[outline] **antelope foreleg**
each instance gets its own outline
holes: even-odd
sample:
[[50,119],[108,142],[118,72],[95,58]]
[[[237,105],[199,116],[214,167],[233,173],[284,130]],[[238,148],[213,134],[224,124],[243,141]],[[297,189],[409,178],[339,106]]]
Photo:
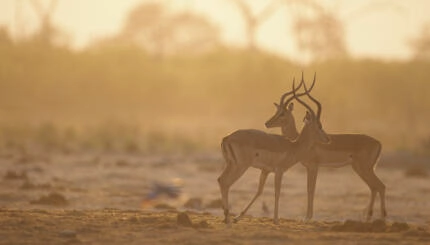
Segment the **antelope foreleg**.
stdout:
[[317,177],[318,171],[318,167],[314,165],[310,165],[306,167],[307,171],[307,192],[308,196],[307,205],[307,213],[305,219],[305,221],[310,221],[313,215],[313,207],[315,191]]
[[264,187],[267,177],[270,172],[266,171],[267,170],[262,170],[260,175],[259,184],[257,192],[251,201],[242,212],[238,216],[234,218],[234,222],[236,222],[240,220],[246,213],[248,210],[259,196],[260,196],[263,191]]
[[279,224],[279,218],[278,214],[279,206],[279,200],[281,188],[283,173],[284,172],[275,172],[275,203],[274,214],[274,218],[273,220],[274,224]]

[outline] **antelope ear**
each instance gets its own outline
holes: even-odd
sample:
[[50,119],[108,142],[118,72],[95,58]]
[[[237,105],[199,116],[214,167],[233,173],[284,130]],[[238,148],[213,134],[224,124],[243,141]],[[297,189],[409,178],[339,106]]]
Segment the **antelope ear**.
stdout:
[[288,104],[287,108],[289,111],[293,111],[294,107],[294,103],[289,103],[291,104]]
[[308,110],[307,112],[306,110],[306,114],[303,120],[304,123],[306,124],[310,122],[311,120],[311,115]]

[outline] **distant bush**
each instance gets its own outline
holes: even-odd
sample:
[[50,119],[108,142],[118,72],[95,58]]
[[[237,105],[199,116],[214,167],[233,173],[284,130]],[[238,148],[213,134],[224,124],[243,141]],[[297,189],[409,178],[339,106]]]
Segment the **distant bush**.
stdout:
[[6,151],[14,151],[25,152],[40,151],[48,153],[68,153],[91,152],[114,153],[144,154],[165,153],[187,153],[204,150],[208,150],[208,146],[203,143],[201,139],[193,139],[185,135],[177,134],[171,134],[166,131],[151,130],[144,132],[137,126],[123,123],[105,123],[92,127],[77,129],[70,127],[63,128],[50,123],[44,124],[32,127],[23,125],[7,126],[0,126],[0,142],[1,150]]
[[428,136],[428,137],[422,140],[421,141],[420,149],[424,155],[426,155],[430,156],[430,136]]
[[[323,103],[322,119],[325,129],[329,132],[367,133],[383,141],[384,150],[401,148],[410,149],[419,147],[421,136],[430,133],[427,123],[430,119],[430,114],[426,112],[430,106],[428,96],[430,75],[428,71],[429,61],[398,62],[387,62],[375,60],[334,60],[311,64],[304,67],[277,56],[263,52],[220,47],[209,53],[169,56],[159,61],[134,46],[116,46],[96,47],[78,52],[64,48],[41,46],[30,41],[18,43],[7,41],[0,43],[0,121],[4,124],[1,141],[8,146],[28,145],[28,137],[45,149],[59,147],[68,150],[87,148],[110,151],[120,150],[133,152],[181,149],[188,152],[209,145],[215,149],[223,136],[238,128],[264,128],[264,122],[274,113],[272,104],[286,91],[290,90],[293,76],[297,82],[303,70],[307,83],[311,81],[313,73],[317,71],[317,84],[312,93]],[[303,109],[297,106],[296,120],[299,128]],[[111,119],[123,123],[128,126],[103,124]]]
[[429,177],[428,168],[426,168],[422,166],[416,165],[417,166],[412,166],[406,169],[405,171],[405,175],[406,177],[423,178],[427,178]]

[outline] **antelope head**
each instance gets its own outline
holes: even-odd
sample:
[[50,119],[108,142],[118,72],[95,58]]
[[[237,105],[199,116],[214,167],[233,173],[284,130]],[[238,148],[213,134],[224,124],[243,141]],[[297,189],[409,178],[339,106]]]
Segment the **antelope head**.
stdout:
[[[293,96],[291,96],[286,102],[285,100],[288,96],[292,95],[294,91],[290,91],[283,94],[280,99],[280,103],[274,103],[276,110],[275,114],[264,124],[268,128],[281,127],[283,135],[285,135],[288,139],[293,140],[299,135],[296,128],[295,119],[292,113],[294,108],[294,103],[292,102]],[[315,82],[315,75],[313,82],[308,92],[309,92],[313,89]],[[301,82],[300,84],[295,90],[296,92],[301,88],[302,84]],[[306,93],[301,93],[296,96],[301,96]]]
[[[296,93],[297,89],[295,87],[295,82],[293,79],[293,95],[292,99],[295,99],[307,109],[306,116],[305,114],[304,121],[305,124],[301,134],[308,134],[312,137],[318,142],[326,144],[330,143],[330,139],[326,133],[323,129],[320,119],[322,108],[321,103],[313,97],[310,94],[303,79],[303,73],[301,83],[303,84],[305,91],[304,93],[297,95]],[[309,98],[312,101],[316,104],[317,108],[317,113],[315,113],[309,105],[299,98],[302,94],[306,94]],[[314,83],[315,81],[315,75],[314,77]]]

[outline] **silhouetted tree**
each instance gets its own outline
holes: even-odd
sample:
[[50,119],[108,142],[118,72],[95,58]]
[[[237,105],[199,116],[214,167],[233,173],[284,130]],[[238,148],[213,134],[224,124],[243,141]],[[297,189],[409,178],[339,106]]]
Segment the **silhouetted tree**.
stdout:
[[33,39],[43,45],[52,46],[54,43],[60,32],[52,23],[52,16],[58,4],[58,0],[51,0],[47,8],[44,8],[39,0],[30,0],[31,5],[33,9],[39,18],[40,24],[39,29],[33,37]]
[[412,48],[413,54],[413,58],[419,60],[430,60],[430,23],[426,23],[422,28],[421,33],[417,37],[410,41],[410,47]]
[[312,17],[299,17],[294,20],[293,28],[293,32],[296,38],[297,44],[299,49],[309,53],[312,60],[323,60],[337,58],[343,58],[347,56],[347,51],[344,27],[340,20],[332,13],[325,11],[320,11]]
[[0,45],[10,45],[12,44],[12,40],[7,29],[4,27],[0,26]]
[[165,48],[168,53],[178,53],[176,52],[192,53],[201,52],[209,50],[219,43],[219,30],[204,17],[187,12],[173,15],[169,20],[170,34],[171,42],[167,42]]
[[[230,0],[237,6],[241,13],[245,23],[247,43],[248,49],[256,49],[256,37],[258,29],[270,16],[284,4],[292,8],[294,12],[293,17],[293,30],[298,47],[303,51],[308,52],[313,59],[321,59],[345,56],[347,51],[344,36],[343,25],[335,15],[325,10],[319,2],[312,0],[275,0],[271,1],[257,14],[253,13],[249,4],[244,0]],[[313,17],[305,17],[300,15],[300,11],[312,11]]]
[[258,29],[277,9],[280,5],[281,1],[278,0],[270,1],[269,4],[264,7],[264,9],[257,14],[253,13],[250,6],[246,2],[245,0],[231,0],[239,9],[245,23],[247,43],[248,49],[252,50],[256,49],[256,36]]
[[150,53],[160,57],[167,55],[181,53],[196,53],[203,52],[217,45],[219,41],[219,30],[205,18],[190,12],[172,13],[168,12],[164,5],[157,3],[143,3],[132,10],[128,15],[123,28],[120,34],[112,39],[111,42],[131,44],[139,46]]
[[[294,5],[300,7],[295,9],[298,13],[294,13],[293,22],[293,30],[297,43],[299,49],[308,53],[311,60],[321,60],[345,58],[349,55],[346,40],[346,24],[350,21],[356,20],[376,11],[391,10],[397,12],[401,12],[404,8],[394,1],[380,0],[369,1],[362,6],[343,16],[338,12],[328,7],[328,5],[322,5],[319,1],[313,0],[284,0],[289,6]],[[308,15],[302,15],[300,10],[308,12]]]
[[347,54],[344,26],[340,18],[335,12],[331,11],[325,7],[320,2],[313,0],[283,0],[284,4],[291,8],[292,12],[292,20],[293,24],[292,29],[293,33],[298,49],[304,52],[309,56],[311,60],[322,60],[345,57]]

